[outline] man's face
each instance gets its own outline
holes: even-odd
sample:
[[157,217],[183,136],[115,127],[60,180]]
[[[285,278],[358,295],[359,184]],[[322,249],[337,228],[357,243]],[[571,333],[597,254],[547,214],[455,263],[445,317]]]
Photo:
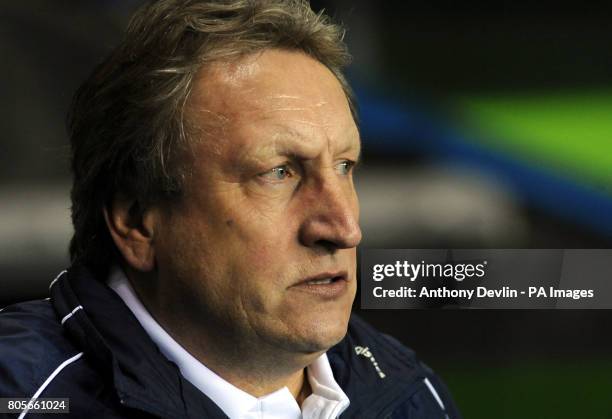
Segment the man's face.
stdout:
[[352,168],[360,153],[359,135],[340,84],[329,70],[313,59],[299,52],[270,50],[245,57],[234,63],[219,63],[200,72],[196,77],[186,110],[194,145],[185,162],[192,171],[186,178],[184,198],[163,214],[154,241],[158,274],[166,293],[166,311],[188,313],[187,322],[200,328],[204,336],[302,353],[313,353],[327,349],[344,337],[356,288],[356,248],[361,238],[358,222],[358,201],[353,183]]

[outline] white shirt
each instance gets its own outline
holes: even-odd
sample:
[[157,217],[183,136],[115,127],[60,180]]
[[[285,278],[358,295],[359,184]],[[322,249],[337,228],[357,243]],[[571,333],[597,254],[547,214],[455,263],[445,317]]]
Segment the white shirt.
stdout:
[[213,372],[189,353],[164,330],[153,318],[140,301],[124,273],[119,267],[114,267],[111,271],[107,284],[115,291],[133,313],[144,329],[166,357],[178,366],[184,378],[190,382],[213,401],[226,415],[233,419],[336,419],[348,406],[350,401],[335,380],[326,354],[322,355],[307,367],[307,376],[313,393],[302,402],[302,410],[288,388],[284,387],[268,395],[257,398],[236,387]]

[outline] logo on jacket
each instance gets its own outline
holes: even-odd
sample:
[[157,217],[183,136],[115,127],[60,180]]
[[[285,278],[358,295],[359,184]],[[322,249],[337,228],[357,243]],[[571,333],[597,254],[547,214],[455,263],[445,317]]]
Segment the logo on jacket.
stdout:
[[381,370],[375,358],[372,354],[368,347],[356,346],[355,346],[354,350],[357,355],[360,355],[366,358],[368,358],[374,367],[377,373],[381,379],[386,377],[386,376]]

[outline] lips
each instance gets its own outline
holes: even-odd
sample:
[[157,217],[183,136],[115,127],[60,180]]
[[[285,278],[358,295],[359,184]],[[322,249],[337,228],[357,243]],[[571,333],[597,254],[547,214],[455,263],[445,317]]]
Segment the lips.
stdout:
[[334,299],[340,297],[346,293],[349,289],[348,282],[348,275],[346,271],[338,271],[336,272],[326,272],[301,280],[289,288],[289,289],[306,293],[319,298],[328,299]]
[[307,278],[299,281],[293,286],[314,285],[328,285],[338,281],[347,281],[347,271],[338,271],[336,272],[325,272],[312,277]]
[[314,280],[307,281],[306,284],[313,285],[324,285],[329,284],[336,279],[332,278],[331,276],[330,278]]

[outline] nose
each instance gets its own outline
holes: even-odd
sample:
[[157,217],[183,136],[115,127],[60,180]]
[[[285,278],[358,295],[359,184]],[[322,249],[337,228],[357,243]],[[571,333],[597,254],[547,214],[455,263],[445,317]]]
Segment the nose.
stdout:
[[360,243],[362,235],[358,220],[359,216],[359,208],[358,199],[353,186],[347,180],[335,181],[329,180],[320,183],[314,192],[312,197],[309,201],[305,219],[300,228],[299,236],[302,244],[308,247],[319,247],[331,251],[338,249],[354,248]]

